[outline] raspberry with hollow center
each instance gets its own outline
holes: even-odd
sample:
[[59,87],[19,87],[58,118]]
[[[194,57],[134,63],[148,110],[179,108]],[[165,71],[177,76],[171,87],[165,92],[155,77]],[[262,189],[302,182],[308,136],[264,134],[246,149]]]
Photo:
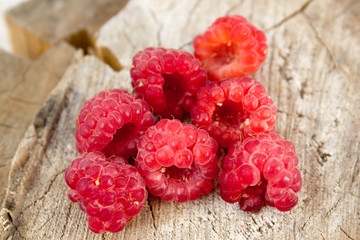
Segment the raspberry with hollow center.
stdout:
[[248,77],[244,77],[214,82],[209,82],[198,91],[196,104],[191,108],[191,116],[195,125],[208,131],[210,135],[216,139],[218,144],[226,148],[237,142],[249,136],[255,135],[262,132],[269,132],[274,131],[276,118],[276,108],[271,99],[266,93],[265,88],[258,82]]
[[[228,153],[222,163],[222,172],[219,177],[220,187],[220,195],[222,199],[230,203],[239,202],[241,208],[246,211],[252,211],[260,209],[264,200],[268,205],[276,207],[279,211],[289,211],[297,204],[298,198],[296,193],[301,189],[302,181],[300,171],[296,168],[298,164],[298,159],[295,152],[295,147],[291,142],[283,140],[277,133],[262,133],[256,136],[245,139],[242,143],[238,143],[229,148]],[[250,190],[247,188],[255,188]]]
[[202,34],[195,37],[194,42],[194,54],[202,63],[208,73],[209,80],[219,81],[223,79],[246,76],[256,72],[261,64],[266,59],[267,50],[266,37],[264,33],[253,26],[242,16],[226,16],[219,18]]
[[159,196],[162,200],[167,201],[185,202],[189,200],[196,200],[202,195],[208,194],[211,190],[213,186],[212,180],[217,177],[219,170],[217,159],[217,154],[218,146],[216,142],[206,131],[199,129],[189,124],[183,124],[178,120],[173,120],[163,119],[154,126],[150,127],[140,139],[138,143],[138,154],[135,162],[139,172],[143,175],[150,192],[155,196]]
[[137,151],[136,146],[139,138],[147,128],[153,125],[155,121],[147,103],[141,99],[135,99],[131,94],[124,90],[116,89],[104,91],[97,94],[91,99],[86,102],[80,112],[76,124],[76,147],[80,153],[95,151],[103,151],[107,157],[114,156],[121,156],[128,159],[131,156],[136,156]]
[[179,51],[172,49],[158,48],[147,48],[137,53],[133,58],[133,66],[131,70],[132,84],[136,94],[144,98],[149,104],[155,114],[159,115],[163,118],[176,118],[181,120],[185,118],[195,100],[198,89],[206,83],[206,72],[201,66],[200,62],[190,54],[184,51]]
[[65,180],[67,184],[71,189],[68,192],[69,199],[74,202],[79,202],[80,208],[89,216],[88,221],[88,225],[91,231],[95,233],[102,233],[106,231],[113,232],[119,232],[124,228],[125,224],[141,211],[143,205],[147,199],[147,192],[145,182],[143,178],[134,167],[128,164],[124,158],[118,157],[107,158],[100,152],[91,152],[85,154],[81,157],[74,160],[69,168],[65,171]]

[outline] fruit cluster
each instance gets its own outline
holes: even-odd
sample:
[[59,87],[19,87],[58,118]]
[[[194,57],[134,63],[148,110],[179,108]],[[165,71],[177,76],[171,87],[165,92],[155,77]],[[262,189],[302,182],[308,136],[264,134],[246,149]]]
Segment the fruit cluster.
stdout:
[[133,66],[130,73],[135,96],[124,90],[114,89],[100,92],[86,102],[79,114],[76,124],[76,147],[82,156],[74,160],[65,173],[65,180],[69,187],[68,196],[71,201],[79,203],[81,209],[89,216],[88,223],[89,229],[96,233],[121,231],[126,223],[139,213],[147,199],[149,192],[165,201],[186,202],[207,194],[213,189],[213,181],[219,174],[220,195],[223,200],[230,203],[238,202],[243,211],[258,211],[265,203],[282,211],[290,211],[298,202],[297,192],[301,189],[302,181],[294,146],[291,142],[283,140],[278,134],[274,133],[276,118],[276,107],[263,86],[247,75],[255,73],[267,56],[266,36],[241,16],[226,16],[218,19],[202,34],[194,38],[194,56],[187,52],[159,47],[151,47],[138,52],[133,58]]

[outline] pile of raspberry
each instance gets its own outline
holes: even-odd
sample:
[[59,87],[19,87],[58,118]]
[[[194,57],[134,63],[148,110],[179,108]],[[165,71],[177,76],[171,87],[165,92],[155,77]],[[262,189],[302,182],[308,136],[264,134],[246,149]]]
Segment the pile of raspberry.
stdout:
[[276,107],[261,83],[247,76],[256,72],[266,57],[267,47],[265,34],[240,16],[226,16],[217,19],[204,33],[194,37],[194,55],[184,51],[159,47],[150,47],[138,52],[133,58],[133,65],[130,72],[134,94],[120,89],[113,89],[100,92],[86,102],[78,115],[76,126],[76,146],[81,156],[73,161],[65,174],[65,180],[70,189],[67,194],[71,201],[79,203],[79,208],[88,215],[88,226],[93,233],[119,232],[135,215],[139,214],[148,197],[148,192],[162,200],[180,202],[193,201],[211,192],[214,186],[214,179],[219,176],[221,198],[228,203],[238,202],[242,210],[252,212],[260,210],[265,204],[276,208],[281,211],[290,211],[298,202],[297,192],[301,189],[302,181],[294,145],[274,132],[276,119]]

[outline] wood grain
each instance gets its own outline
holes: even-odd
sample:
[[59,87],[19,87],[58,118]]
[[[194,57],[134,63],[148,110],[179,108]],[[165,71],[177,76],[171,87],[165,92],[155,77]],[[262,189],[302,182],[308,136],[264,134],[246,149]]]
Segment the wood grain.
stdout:
[[36,61],[30,61],[13,55],[0,50],[0,60],[1,58],[0,71],[1,76],[0,83],[0,136],[0,181],[2,184],[0,187],[0,202],[2,202],[7,184],[7,179],[12,159],[19,143],[32,120],[41,107],[48,94],[61,78],[70,62],[75,51],[68,45],[64,43],[56,46]]
[[[40,127],[33,124],[28,130],[13,161],[6,201],[1,213],[4,223],[0,231],[4,238],[24,239],[360,239],[360,107],[360,83],[358,79],[360,69],[357,60],[360,53],[359,15],[360,5],[358,1],[315,0],[305,1],[207,1],[149,1],[133,0],[101,29],[97,41],[111,50],[125,68],[119,72],[115,72],[94,57],[78,56],[41,111],[40,119],[46,118]],[[204,31],[216,18],[226,14],[241,14],[255,25],[264,30],[268,38],[269,52],[266,62],[253,77],[262,82],[278,108],[277,132],[295,144],[300,161],[299,166],[305,184],[299,194],[299,203],[292,211],[283,213],[267,206],[257,213],[253,214],[240,211],[236,204],[231,205],[221,200],[218,193],[219,187],[217,182],[214,191],[196,201],[180,204],[163,202],[151,197],[141,213],[119,233],[96,235],[90,232],[86,225],[86,217],[76,205],[67,200],[66,193],[67,187],[63,179],[65,170],[77,156],[74,137],[76,116],[84,101],[100,90],[116,87],[130,89],[129,70],[132,56],[144,47],[160,45],[192,51],[191,41],[197,33]]]

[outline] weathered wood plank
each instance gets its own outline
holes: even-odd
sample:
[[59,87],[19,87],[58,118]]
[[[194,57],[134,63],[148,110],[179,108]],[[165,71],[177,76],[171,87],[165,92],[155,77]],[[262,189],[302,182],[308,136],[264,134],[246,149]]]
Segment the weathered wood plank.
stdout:
[[7,179],[11,164],[11,160],[15,153],[17,147],[27,128],[42,105],[46,97],[51,90],[61,78],[67,67],[70,63],[75,50],[68,45],[64,43],[54,47],[53,49],[34,62],[15,56],[0,50],[0,57],[1,61],[0,68],[0,73],[1,77],[0,82],[0,136],[0,182],[2,183],[0,191],[0,202],[2,202],[7,184]]
[[[37,129],[54,129],[43,133],[28,129],[28,135],[35,135],[35,144],[45,137],[46,141],[29,153],[26,148],[20,147],[15,158],[5,207],[1,216],[8,220],[3,233],[14,238],[39,239],[47,238],[60,239],[358,239],[360,235],[360,144],[360,119],[359,96],[360,83],[357,79],[360,69],[356,60],[360,50],[360,36],[355,26],[359,25],[360,4],[348,0],[341,2],[329,0],[281,2],[275,1],[189,1],[149,1],[133,0],[101,29],[98,42],[111,50],[125,67],[121,72],[115,72],[93,57],[80,57],[68,70],[57,90],[63,93],[55,102],[56,110],[59,120],[46,121],[45,125]],[[217,182],[214,191],[194,202],[179,204],[163,202],[151,197],[141,214],[120,233],[95,235],[86,228],[86,217],[77,206],[66,199],[66,185],[63,179],[63,174],[73,158],[77,157],[73,135],[76,116],[84,101],[100,90],[113,87],[130,88],[129,70],[133,54],[147,46],[162,45],[166,47],[181,48],[193,51],[190,42],[196,34],[203,31],[217,17],[228,13],[245,15],[253,24],[265,30],[268,37],[269,53],[267,60],[254,77],[264,84],[278,108],[277,132],[295,144],[300,160],[299,167],[303,175],[304,185],[299,195],[299,204],[290,212],[282,213],[270,207],[263,208],[259,213],[251,214],[240,211],[236,204],[232,205],[221,200],[218,194],[219,187]],[[12,190],[19,193],[11,195]],[[30,187],[24,189],[27,182]],[[48,113],[50,117],[55,110]],[[18,159],[23,159],[20,165]]]
[[[46,0],[30,0],[16,7],[5,14],[5,18],[7,23],[14,52],[22,56],[33,59],[37,58],[46,51],[62,40],[66,40],[73,44],[88,44],[86,36],[84,35],[84,42],[74,42],[72,36],[82,32],[87,34],[92,37],[100,27],[109,19],[123,8],[126,4],[128,0],[115,1],[117,0],[104,0],[100,1],[92,0],[79,0],[75,1],[71,0],[54,1]],[[83,47],[78,45],[75,47]]]

